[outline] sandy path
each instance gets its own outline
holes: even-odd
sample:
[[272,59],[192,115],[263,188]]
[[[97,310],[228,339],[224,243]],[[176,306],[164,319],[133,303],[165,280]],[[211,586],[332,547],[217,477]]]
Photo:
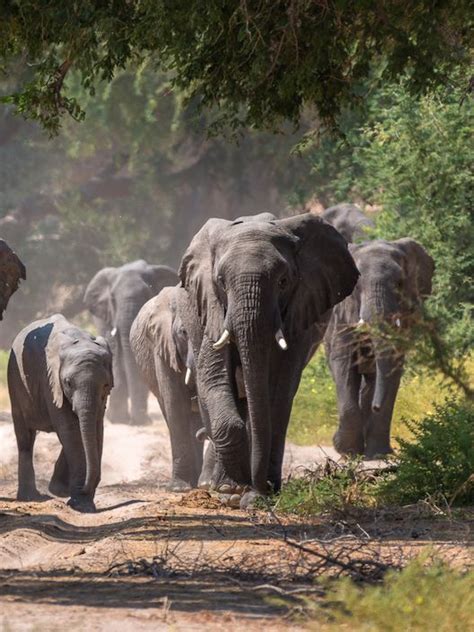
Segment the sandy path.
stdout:
[[[40,503],[19,503],[14,500],[16,488],[16,447],[11,423],[5,415],[0,428],[0,630],[54,630],[69,625],[75,630],[221,629],[228,624],[235,630],[266,628],[273,630],[299,628],[298,624],[283,618],[289,609],[268,599],[273,593],[268,583],[285,588],[307,584],[307,563],[283,542],[283,529],[294,539],[327,538],[344,532],[345,526],[325,519],[285,519],[284,527],[264,512],[248,513],[224,508],[204,491],[186,495],[164,492],[170,470],[169,440],[164,422],[155,406],[153,426],[141,428],[106,423],[102,482],[96,498],[98,513],[85,515],[71,511],[60,498]],[[388,523],[357,525],[361,533],[376,529],[388,554],[408,541],[414,553],[433,542],[466,558],[469,549],[458,545],[470,538],[470,525],[434,526],[416,519],[417,537],[411,536],[413,524]],[[35,461],[40,490],[45,491],[59,447],[56,436],[43,434],[37,438]],[[311,465],[327,456],[336,457],[331,448],[299,447],[288,444],[285,460],[285,474]],[[137,575],[129,561],[148,560]]]

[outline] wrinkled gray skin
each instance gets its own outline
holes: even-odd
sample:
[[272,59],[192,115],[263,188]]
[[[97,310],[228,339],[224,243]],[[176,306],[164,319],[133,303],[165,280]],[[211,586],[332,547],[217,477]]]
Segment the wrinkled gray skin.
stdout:
[[8,384],[12,408],[12,415],[19,452],[18,487],[17,500],[31,501],[43,499],[36,487],[33,460],[33,448],[37,431],[57,432],[62,448],[48,489],[56,496],[71,496],[67,504],[78,511],[90,512],[95,510],[94,499],[95,491],[100,480],[103,439],[103,419],[107,398],[113,385],[112,366],[112,354],[104,337],[94,337],[69,323],[62,315],[57,314],[49,318],[34,322],[20,332],[14,341],[8,364]]
[[[248,484],[254,493],[267,494],[270,486],[279,491],[281,484],[281,471],[285,440],[292,404],[309,351],[322,336],[332,307],[351,293],[359,275],[344,240],[334,228],[316,216],[309,214],[278,220],[267,214],[233,221],[210,219],[193,239],[183,258],[180,269],[180,277],[191,307],[182,311],[182,320],[192,344],[196,366],[197,387],[203,422],[216,450],[216,463],[211,482],[213,487],[229,493],[240,492]],[[276,343],[276,333],[281,329],[289,349],[285,351]],[[230,335],[229,344],[214,346],[226,329]]]
[[340,204],[327,208],[320,216],[335,227],[349,243],[358,242],[366,238],[366,233],[367,229],[373,228],[374,224],[372,220],[367,217],[356,205],[350,204]]
[[[147,406],[148,389],[140,374],[130,347],[129,335],[132,323],[143,305],[151,298],[159,293],[163,287],[176,284],[178,279],[175,271],[166,266],[152,265],[143,260],[138,260],[117,268],[107,267],[98,272],[89,283],[84,296],[84,301],[90,311],[96,319],[96,323],[100,334],[106,337],[111,347],[114,358],[114,367],[115,387],[110,399],[110,405],[106,415],[115,423],[125,423],[144,424],[148,423]],[[130,398],[130,413],[127,399]]]
[[0,239],[0,320],[3,320],[3,314],[13,293],[17,290],[21,279],[26,280],[26,270],[24,265],[16,254],[15,254],[4,240]]
[[356,245],[350,245],[350,249],[361,275],[353,294],[335,307],[325,338],[325,344],[329,365],[336,384],[339,416],[339,427],[334,437],[334,445],[341,454],[363,454],[369,458],[390,453],[390,429],[393,410],[403,369],[404,353],[376,337],[377,330],[391,328],[402,335],[418,318],[422,302],[431,292],[431,282],[434,269],[434,262],[421,245],[412,239],[405,238],[394,241],[376,240]]
[[[180,294],[185,294],[185,290],[177,286],[164,288],[159,295],[149,300],[141,309],[131,328],[130,340],[137,364],[141,371],[147,384],[157,399],[169,429],[172,453],[172,480],[169,487],[173,491],[182,491],[197,486],[203,460],[203,443],[196,438],[196,433],[203,427],[197,405],[193,351],[177,309]],[[188,384],[185,384],[188,371]]]

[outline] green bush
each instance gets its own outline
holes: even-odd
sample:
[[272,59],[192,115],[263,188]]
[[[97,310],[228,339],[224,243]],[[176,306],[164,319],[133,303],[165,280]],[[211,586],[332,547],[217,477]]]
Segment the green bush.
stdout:
[[309,471],[302,477],[292,479],[284,485],[273,508],[284,513],[292,513],[307,516],[314,515],[322,512],[339,510],[343,511],[349,507],[367,507],[375,504],[376,498],[374,491],[374,478],[361,471],[359,460],[355,459],[341,465],[328,460],[327,463],[313,471]]
[[[381,584],[361,587],[346,578],[337,582],[322,603],[315,608],[314,628],[310,622],[310,629],[322,630],[343,629],[354,631],[388,632],[411,631],[463,632],[474,628],[474,571],[464,573],[449,567],[437,559],[428,564],[422,557],[411,562],[400,572],[393,571],[387,574]],[[326,620],[327,625],[320,625]]]
[[[324,351],[320,349],[304,370],[298,392],[294,400],[288,434],[289,440],[299,445],[330,445],[338,423],[337,403],[335,386],[326,362]],[[412,436],[410,429],[403,421],[407,417],[415,422],[427,413],[432,411],[435,404],[443,404],[449,394],[459,394],[458,390],[453,386],[448,389],[441,372],[427,371],[411,363],[403,376],[395,406],[392,424],[392,434],[395,438],[394,445],[397,445],[396,437],[408,439]],[[474,372],[474,358],[470,357],[464,364],[469,372]]]
[[415,502],[428,497],[436,498],[442,497],[450,504],[468,504],[474,502],[474,407],[470,404],[449,400],[443,405],[436,405],[433,413],[427,415],[418,422],[409,421],[405,422],[413,436],[413,441],[399,439],[400,448],[398,454],[399,465],[394,475],[381,484],[379,492],[382,501],[400,504]]

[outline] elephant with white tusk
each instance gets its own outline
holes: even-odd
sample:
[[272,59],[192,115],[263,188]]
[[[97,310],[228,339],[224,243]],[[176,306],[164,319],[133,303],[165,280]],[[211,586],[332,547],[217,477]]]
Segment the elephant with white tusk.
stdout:
[[[251,487],[251,494],[266,494],[270,489],[279,490],[285,440],[293,399],[298,387],[302,371],[311,352],[321,340],[333,306],[350,294],[358,278],[358,272],[345,241],[337,231],[322,219],[310,214],[280,220],[266,213],[230,221],[219,219],[208,220],[192,241],[182,259],[179,276],[188,297],[189,309],[183,310],[182,319],[193,347],[196,369],[196,380],[203,423],[215,449],[216,461],[211,482],[213,488],[231,495]],[[246,506],[247,498],[242,498],[242,506]]]
[[[114,372],[116,385],[110,399],[110,404],[107,414],[111,421],[117,423],[133,423],[138,425],[149,423],[147,408],[148,389],[141,377],[136,365],[130,346],[129,337],[132,324],[142,306],[151,298],[159,293],[163,287],[177,284],[177,273],[167,266],[149,264],[143,260],[138,260],[119,267],[107,267],[99,271],[88,284],[84,297],[85,304],[95,318],[100,334],[106,337],[111,347],[114,358]],[[127,402],[130,397],[130,410]]]
[[198,408],[195,404],[196,398],[195,369],[193,351],[178,311],[179,298],[186,299],[186,292],[180,287],[166,287],[155,297],[151,299],[142,307],[133,324],[130,333],[130,344],[138,366],[148,386],[157,399],[169,429],[172,455],[172,479],[169,487],[171,491],[183,491],[197,486],[202,467],[203,459],[202,423]]
[[413,239],[404,238],[393,241],[377,240],[349,246],[361,275],[353,294],[335,307],[325,338],[327,357],[336,386],[339,412],[339,427],[334,437],[334,445],[341,454],[363,454],[369,458],[390,453],[390,430],[392,415],[404,364],[404,350],[395,348],[383,339],[383,331],[391,328],[393,334],[402,335],[419,316],[422,303],[431,293],[431,285],[434,268],[433,260],[423,247]]

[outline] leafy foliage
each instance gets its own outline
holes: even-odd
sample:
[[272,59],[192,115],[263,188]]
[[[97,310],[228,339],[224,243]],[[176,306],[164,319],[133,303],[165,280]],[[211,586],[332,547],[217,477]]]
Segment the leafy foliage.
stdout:
[[459,76],[453,77],[450,90],[440,89],[420,98],[414,98],[406,88],[405,82],[386,86],[372,93],[368,102],[365,118],[347,112],[343,120],[345,142],[325,136],[320,143],[307,139],[306,152],[313,165],[314,190],[320,191],[327,204],[357,199],[379,210],[377,221],[377,236],[387,239],[409,236],[420,241],[434,258],[436,266],[432,298],[428,301],[425,321],[415,330],[419,363],[439,368],[471,394],[465,363],[457,361],[473,347],[474,329],[472,321],[472,284],[474,276],[474,224],[472,216],[474,147],[471,141],[473,116],[472,100],[466,97],[463,86],[467,78]]
[[426,630],[436,630],[440,632],[462,632],[474,626],[474,602],[472,597],[474,589],[474,571],[463,572],[450,566],[438,559],[427,560],[425,555],[410,562],[401,572],[392,571],[387,574],[382,582],[376,585],[359,586],[349,579],[345,578],[333,583],[329,592],[321,604],[315,604],[313,611],[315,630],[332,630],[349,629],[357,632],[369,630],[389,632],[407,630],[422,632]]
[[472,18],[472,5],[464,0],[455,3],[423,1],[404,3],[374,1],[333,3],[308,0],[249,0],[226,2],[219,0],[175,0],[171,2],[151,0],[115,0],[106,4],[91,1],[59,3],[53,0],[2,3],[0,10],[0,62],[20,54],[33,66],[33,76],[19,91],[3,99],[15,104],[22,114],[37,119],[52,132],[57,130],[61,114],[67,111],[76,118],[83,117],[77,101],[64,93],[66,74],[71,67],[79,72],[83,88],[92,94],[99,79],[109,81],[126,65],[145,58],[172,72],[174,84],[201,104],[220,109],[214,124],[235,128],[241,126],[269,127],[287,119],[298,123],[304,106],[313,106],[321,119],[333,124],[340,108],[361,98],[360,83],[366,79],[389,80],[408,72],[410,92],[416,93],[445,82],[455,67],[468,63]]
[[435,501],[441,496],[450,504],[471,504],[474,500],[474,410],[472,405],[459,403],[452,400],[441,406],[435,406],[435,412],[416,423],[407,421],[408,426],[413,435],[413,441],[400,440],[400,447],[398,455],[399,463],[396,473],[380,487],[380,496],[385,502],[400,503],[411,503],[431,496]]
[[284,513],[293,513],[306,516],[316,515],[323,512],[343,511],[349,507],[367,507],[375,504],[376,500],[374,492],[374,480],[363,473],[360,469],[360,461],[355,459],[345,464],[341,465],[329,460],[322,466],[313,471],[309,471],[302,477],[292,479],[284,485],[273,508]]

